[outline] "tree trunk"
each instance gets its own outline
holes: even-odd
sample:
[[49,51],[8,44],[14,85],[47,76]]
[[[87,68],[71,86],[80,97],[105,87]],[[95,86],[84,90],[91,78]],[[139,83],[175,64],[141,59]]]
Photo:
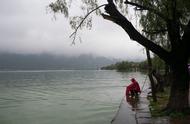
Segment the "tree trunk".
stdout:
[[189,108],[189,100],[188,102],[189,94],[189,80],[187,64],[183,61],[179,62],[176,61],[171,67],[172,75],[173,79],[171,85],[171,89],[170,93],[169,102],[168,102],[166,110],[168,110],[168,112],[186,112],[187,108]]
[[152,75],[152,64],[150,55],[150,51],[146,48],[147,59],[148,63],[148,74],[151,85],[152,97],[154,102],[157,102],[156,93],[155,85]]
[[164,86],[170,86],[171,82],[172,77],[171,79],[171,74],[169,66],[166,62],[165,64],[165,68],[164,77],[164,81],[163,79],[164,83]]

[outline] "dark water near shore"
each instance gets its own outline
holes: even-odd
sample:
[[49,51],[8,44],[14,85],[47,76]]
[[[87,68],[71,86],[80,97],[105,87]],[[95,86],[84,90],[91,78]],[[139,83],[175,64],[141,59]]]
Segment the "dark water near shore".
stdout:
[[4,71],[0,72],[0,124],[109,124],[112,119],[117,111],[122,98],[123,98],[125,91],[125,87],[121,87],[129,83],[131,77],[135,77],[139,82],[142,87],[142,85],[146,76],[139,72],[121,73],[114,71],[81,70],[60,70],[58,71]]

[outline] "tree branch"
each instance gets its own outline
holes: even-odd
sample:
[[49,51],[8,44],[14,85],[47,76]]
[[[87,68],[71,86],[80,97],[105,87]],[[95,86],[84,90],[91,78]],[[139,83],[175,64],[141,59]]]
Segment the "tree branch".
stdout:
[[78,29],[80,28],[85,20],[91,13],[100,8],[106,5],[107,4],[103,4],[99,6],[92,10],[88,13],[85,15],[85,16],[76,28],[74,32],[69,36],[70,38],[73,37],[72,45],[73,44],[75,44],[75,41]]
[[116,19],[106,14],[100,14],[102,15],[104,19],[114,22],[116,21]]
[[[132,2],[131,2],[127,0],[123,3],[127,4],[137,7],[136,9],[139,10],[149,10],[149,11],[154,13],[160,17],[165,20],[168,20],[168,18],[164,15],[155,9],[151,7],[142,5]],[[137,9],[138,8],[140,9]]]
[[168,63],[170,63],[169,59],[168,59],[170,56],[169,52],[165,50],[160,46],[154,43],[146,38],[136,30],[129,20],[122,15],[117,9],[115,5],[113,3],[109,4],[109,2],[105,7],[105,11],[110,15],[107,15],[103,14],[103,18],[113,22],[119,25],[124,29],[131,39],[136,41],[140,44],[147,48],[156,54],[162,59]]

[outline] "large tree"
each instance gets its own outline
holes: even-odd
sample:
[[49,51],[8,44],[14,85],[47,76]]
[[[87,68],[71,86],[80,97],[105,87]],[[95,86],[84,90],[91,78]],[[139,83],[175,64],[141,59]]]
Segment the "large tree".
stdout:
[[[188,95],[189,97],[189,79],[187,63],[190,56],[190,4],[189,0],[125,0],[106,0],[104,5],[97,6],[100,1],[94,0],[81,0],[81,10],[86,11],[86,15],[80,16],[70,17],[70,24],[75,30],[72,36],[76,37],[77,30],[84,25],[91,26],[91,18],[87,18],[92,12],[96,11],[96,13],[100,15],[99,7],[104,6],[105,13],[101,13],[104,19],[111,21],[123,28],[130,38],[150,50],[157,55],[163,60],[170,66],[172,72],[173,78],[171,85],[171,91],[170,96],[167,107],[166,107],[169,112],[176,111],[183,111],[189,108]],[[67,18],[69,14],[69,7],[71,7],[71,4],[77,2],[70,0],[57,0],[53,2],[48,6],[55,12],[62,12]],[[139,13],[138,15],[140,19],[141,28],[143,28],[142,32],[136,29],[131,22],[127,17],[127,13],[126,9],[130,6],[135,7],[135,11]],[[164,45],[169,44],[170,48],[165,49]]]

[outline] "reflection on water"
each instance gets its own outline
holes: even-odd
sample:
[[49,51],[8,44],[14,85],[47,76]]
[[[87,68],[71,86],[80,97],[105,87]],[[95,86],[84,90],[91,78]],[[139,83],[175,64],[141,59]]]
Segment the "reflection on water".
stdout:
[[0,74],[0,124],[67,124],[109,124],[118,108],[120,102],[124,94],[125,90],[124,86],[128,85],[129,79],[134,76],[140,81],[144,81],[145,75],[138,73],[119,73],[114,71],[110,71],[76,70],[69,70],[53,71],[49,71],[6,71],[8,72],[1,71]]
[[131,110],[134,111],[138,109],[139,99],[139,97],[134,97],[126,96],[126,101],[130,106],[131,104]]

